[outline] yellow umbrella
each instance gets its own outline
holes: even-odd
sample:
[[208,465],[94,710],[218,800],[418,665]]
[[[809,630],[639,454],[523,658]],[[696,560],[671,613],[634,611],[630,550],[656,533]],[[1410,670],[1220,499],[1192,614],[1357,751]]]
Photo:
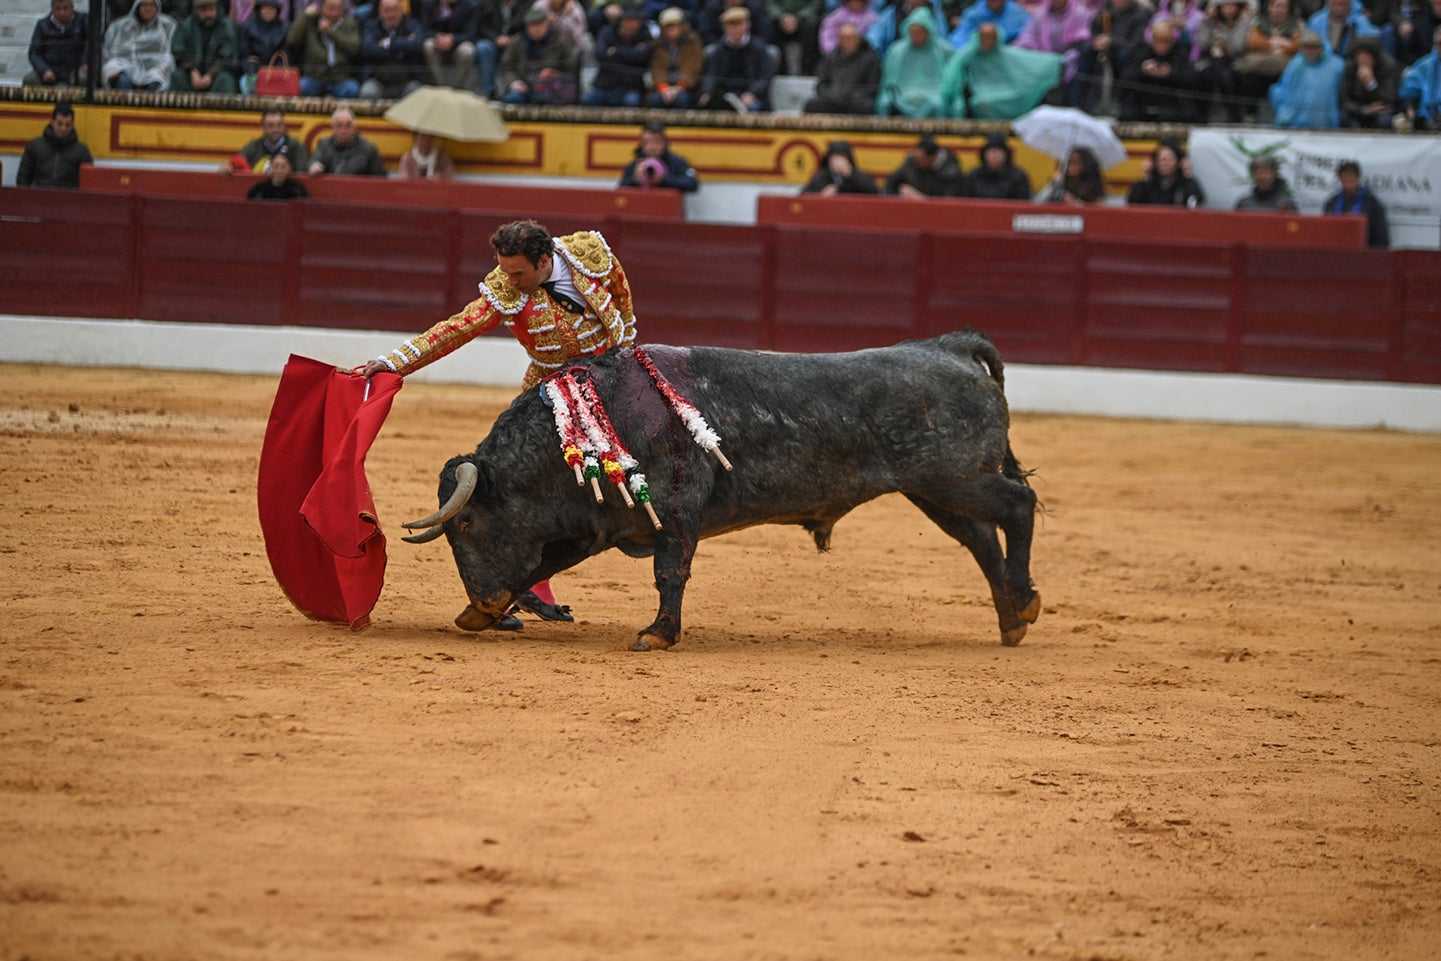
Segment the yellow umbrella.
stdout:
[[487,100],[468,91],[436,86],[425,86],[399,100],[385,112],[384,118],[406,129],[460,142],[502,142],[508,139],[508,130],[501,116]]

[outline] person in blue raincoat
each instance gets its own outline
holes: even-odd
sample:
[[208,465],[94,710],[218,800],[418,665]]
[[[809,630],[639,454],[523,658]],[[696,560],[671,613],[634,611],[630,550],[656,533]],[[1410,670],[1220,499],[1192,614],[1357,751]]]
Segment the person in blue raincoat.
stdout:
[[876,113],[881,116],[898,115],[915,118],[930,118],[943,116],[942,85],[945,67],[953,52],[952,48],[938,33],[935,17],[928,6],[920,6],[911,11],[902,23],[901,36],[886,50],[882,64],[881,88],[876,100]]
[[1274,124],[1278,127],[1313,129],[1333,129],[1340,126],[1339,98],[1345,63],[1340,58],[1328,52],[1320,36],[1309,30],[1302,34],[1299,50],[1287,66],[1280,79],[1270,89],[1269,95],[1275,114]]
[[1049,90],[1059,83],[1064,59],[1062,55],[1021,49],[1008,46],[1001,28],[993,23],[982,23],[965,47],[958,51],[947,64],[943,82],[944,110],[947,117],[999,120],[1015,119],[1040,104]]

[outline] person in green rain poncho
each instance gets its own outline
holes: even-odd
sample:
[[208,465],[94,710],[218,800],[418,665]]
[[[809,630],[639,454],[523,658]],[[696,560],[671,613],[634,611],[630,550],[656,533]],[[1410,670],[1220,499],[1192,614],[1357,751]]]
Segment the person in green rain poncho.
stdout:
[[977,30],[963,48],[954,54],[946,66],[942,87],[944,117],[995,120],[1012,120],[1026,113],[1041,103],[1046,94],[1059,83],[1064,58],[1058,54],[1021,49],[1006,44],[1003,31],[994,24],[986,23]]
[[880,91],[876,100],[876,113],[881,116],[898,115],[915,118],[942,117],[942,81],[945,65],[954,52],[949,43],[938,35],[935,18],[929,6],[922,5],[913,10],[903,21],[898,37],[886,51],[883,59]]

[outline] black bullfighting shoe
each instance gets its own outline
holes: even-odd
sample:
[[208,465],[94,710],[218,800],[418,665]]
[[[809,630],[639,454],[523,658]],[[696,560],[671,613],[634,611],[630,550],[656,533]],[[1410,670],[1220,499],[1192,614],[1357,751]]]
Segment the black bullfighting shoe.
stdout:
[[573,622],[574,618],[570,612],[570,606],[544,603],[533,591],[526,591],[516,602],[515,606],[520,609],[535,614],[544,620],[564,622]]

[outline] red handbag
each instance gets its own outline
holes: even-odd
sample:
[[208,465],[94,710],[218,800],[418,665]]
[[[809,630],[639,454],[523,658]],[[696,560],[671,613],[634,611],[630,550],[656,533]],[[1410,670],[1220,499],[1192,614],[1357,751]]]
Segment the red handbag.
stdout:
[[[256,76],[256,95],[261,96],[298,96],[300,91],[300,70],[289,65],[288,58],[283,50],[276,50],[267,65],[259,69]],[[277,60],[281,61],[281,66],[276,66]]]

